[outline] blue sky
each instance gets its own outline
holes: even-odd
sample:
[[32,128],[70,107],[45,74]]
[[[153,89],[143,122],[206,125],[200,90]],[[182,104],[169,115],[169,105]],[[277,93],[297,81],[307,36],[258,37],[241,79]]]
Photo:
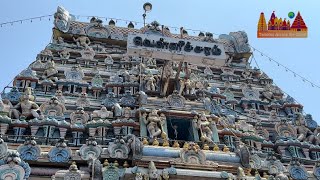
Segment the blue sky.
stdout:
[[[150,0],[154,7],[147,17],[147,21],[151,21],[156,20],[160,23],[170,26],[182,27],[193,29],[198,29],[219,34],[242,30],[247,31],[250,44],[291,69],[311,80],[316,84],[320,85],[319,74],[320,61],[318,54],[320,50],[320,16],[317,14],[320,6],[320,0],[297,1],[291,0],[243,0],[239,1],[235,0],[200,0],[196,1],[176,0]],[[10,1],[0,1],[0,22],[3,22],[50,14],[55,12],[58,5],[64,6],[71,14],[110,17],[114,17],[142,22],[142,5],[147,1],[137,0],[116,0],[112,1],[108,0],[101,1],[95,0],[72,0],[60,1],[52,0],[48,1],[40,0],[30,0],[26,1],[10,0]],[[37,20],[20,24],[8,25],[0,28],[0,48],[1,52],[0,89],[7,85],[18,73],[29,65],[36,57],[39,52],[50,42],[53,24],[52,20],[42,19],[41,21]],[[310,113],[317,122],[320,122],[320,110],[319,106],[320,100],[320,89],[316,88],[287,72],[282,68],[271,62],[257,54],[255,56],[260,68],[269,75],[280,88],[293,97],[300,103],[304,105],[304,109],[306,113]],[[264,12],[268,21],[272,11],[276,11],[276,15],[283,18],[287,16],[288,12],[292,11],[296,13],[300,11],[309,29],[309,36],[305,39],[257,39],[256,34],[257,24],[260,13]],[[121,26],[126,26],[126,22],[116,22]],[[88,21],[86,18],[81,20]]]

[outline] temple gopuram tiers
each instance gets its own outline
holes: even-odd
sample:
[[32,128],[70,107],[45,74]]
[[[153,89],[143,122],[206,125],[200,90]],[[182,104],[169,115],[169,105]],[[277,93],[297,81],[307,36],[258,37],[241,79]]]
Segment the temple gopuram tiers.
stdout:
[[281,91],[266,74],[259,69],[252,68],[248,61],[252,54],[246,33],[241,31],[224,34],[215,39],[211,33],[201,33],[197,36],[190,36],[182,27],[180,35],[171,33],[169,28],[155,21],[138,30],[131,22],[127,27],[118,27],[113,20],[106,24],[94,16],[89,22],[78,22],[65,8],[59,7],[55,14],[52,41],[36,56],[36,60],[14,78],[13,84],[2,91],[0,103],[0,179],[9,180],[124,180],[186,180],[190,179],[207,180],[299,180],[320,179],[320,129],[312,116],[303,114],[303,106]]

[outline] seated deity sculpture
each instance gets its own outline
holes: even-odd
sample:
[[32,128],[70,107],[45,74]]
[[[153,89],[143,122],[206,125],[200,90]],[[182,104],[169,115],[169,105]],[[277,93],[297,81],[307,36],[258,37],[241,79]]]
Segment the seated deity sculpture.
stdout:
[[92,115],[92,119],[101,119],[107,122],[108,122],[110,121],[106,119],[109,118],[113,116],[113,114],[110,110],[109,112],[105,106],[102,106],[100,110],[94,110]]
[[79,36],[79,37],[75,39],[73,36],[73,39],[76,43],[78,47],[82,47],[80,46],[84,47],[88,47],[90,44],[90,39],[86,36]]
[[39,107],[34,101],[33,103],[34,97],[31,92],[31,88],[26,88],[25,92],[23,94],[20,99],[20,102],[16,105],[13,107],[13,111],[14,118],[19,119],[20,117],[24,117],[27,119],[39,118],[39,113],[37,112],[39,108]]
[[111,116],[112,112],[108,111],[106,107],[104,106],[99,110],[97,110],[93,111],[92,117],[94,118],[98,117],[99,118],[105,119]]
[[157,113],[157,110],[153,109],[149,114],[147,118],[147,113],[144,113],[142,116],[144,122],[147,126],[147,128],[149,133],[149,137],[152,138],[153,138],[157,137],[163,133],[164,136],[163,126],[164,122],[163,123],[164,119],[162,115],[162,119]]
[[194,120],[194,124],[195,122],[196,124],[195,126],[200,130],[201,138],[200,136],[201,141],[208,142],[210,143],[213,142],[213,137],[212,139],[213,133],[211,129],[211,123],[207,118],[204,112],[201,112],[199,119],[197,116]]
[[296,118],[295,121],[296,129],[298,137],[296,138],[300,141],[305,141],[311,143],[313,143],[315,139],[315,137],[312,131],[307,127],[306,127],[304,118],[302,114],[298,113]]
[[55,67],[55,65],[54,61],[48,61],[46,65],[46,69],[43,74],[42,77],[44,79],[49,79],[53,81],[57,81],[59,79],[53,75],[55,75],[59,72],[58,71]]

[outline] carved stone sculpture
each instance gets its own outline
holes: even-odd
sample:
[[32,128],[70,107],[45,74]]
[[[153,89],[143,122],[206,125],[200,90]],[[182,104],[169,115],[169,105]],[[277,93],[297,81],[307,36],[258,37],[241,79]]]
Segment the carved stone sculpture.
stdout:
[[63,32],[67,32],[69,30],[70,26],[71,17],[68,11],[66,10],[62,7],[58,6],[57,11],[54,15],[55,20],[54,21],[55,26],[61,31]]
[[69,50],[65,49],[63,51],[59,52],[60,58],[63,65],[66,64],[70,57],[70,53]]
[[79,36],[78,38],[74,38],[73,36],[74,43],[75,41],[78,47],[82,47],[87,48],[90,44],[91,43],[89,38],[86,36]]
[[149,72],[149,74],[144,78],[145,82],[145,87],[147,91],[155,91],[156,89],[156,81],[155,76],[151,74],[151,72]]
[[185,94],[190,95],[195,93],[195,83],[189,79],[182,79],[184,80],[180,80],[180,89],[179,93],[181,96],[182,92],[186,91],[185,92]]
[[199,117],[199,119],[196,115],[196,118],[194,120],[195,125],[200,131],[201,136],[200,139],[205,142],[209,142],[209,143],[213,142],[213,133],[211,129],[211,122],[209,122],[205,114],[202,112]]
[[86,93],[82,93],[78,99],[77,98],[76,105],[79,107],[89,107],[90,105],[90,101],[87,97],[87,94]]
[[154,180],[161,180],[161,177],[153,161],[151,161],[149,162],[148,171],[148,175],[149,179]]
[[152,138],[158,137],[159,135],[163,136],[167,136],[166,135],[163,130],[163,126],[164,122],[163,123],[163,118],[159,118],[161,117],[156,113],[159,112],[155,109],[153,109],[149,114],[147,118],[147,113],[144,113],[142,118],[144,122],[147,126],[147,128],[149,132],[149,137]]
[[167,62],[163,68],[162,74],[162,78],[164,83],[162,93],[164,96],[167,92],[168,86],[169,85],[170,77],[172,76],[174,72],[172,67],[172,63],[171,62]]
[[306,126],[304,118],[302,115],[303,114],[297,114],[296,120],[295,120],[297,135],[299,136],[296,138],[300,141],[304,141],[308,142],[313,143],[313,142],[315,139],[315,137],[312,131],[308,128]]
[[92,118],[94,119],[98,119],[96,118],[101,119],[106,119],[112,117],[113,117],[113,113],[112,112],[107,110],[108,109],[104,106],[102,106],[100,110],[97,110],[93,111]]
[[40,106],[40,110],[44,115],[51,116],[55,116],[53,117],[60,116],[64,116],[64,113],[66,110],[65,106],[59,101],[57,97],[52,97],[50,100],[44,103]]
[[[23,95],[21,96],[20,101],[18,104],[13,107],[13,113],[15,118],[18,119],[23,116],[24,117],[28,119],[39,118],[39,113],[36,111],[40,108],[39,107],[34,101],[33,103],[34,97],[31,92],[31,88],[26,88],[26,89]],[[21,111],[18,110],[22,109],[21,110]]]
[[42,76],[43,79],[48,79],[53,81],[57,81],[59,79],[55,76],[53,75],[55,75],[59,72],[58,71],[55,67],[55,65],[54,61],[48,61],[45,66],[46,70],[44,72]]
[[24,162],[19,156],[21,155],[17,152],[11,151],[13,152],[9,152],[5,158],[1,161],[0,162],[0,178],[6,180],[28,180],[31,173],[31,169],[28,163]]
[[279,122],[280,120],[280,118],[278,116],[276,111],[275,110],[271,110],[270,113],[270,115],[268,119],[270,122]]

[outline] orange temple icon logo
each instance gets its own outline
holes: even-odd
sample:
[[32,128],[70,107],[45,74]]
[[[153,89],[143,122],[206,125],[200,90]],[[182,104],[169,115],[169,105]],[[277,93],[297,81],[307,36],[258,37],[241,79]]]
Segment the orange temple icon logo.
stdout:
[[269,20],[267,25],[265,17],[263,11],[260,15],[259,21],[258,24],[257,37],[260,38],[307,38],[308,34],[308,29],[300,13],[299,11],[296,16],[293,12],[289,12],[287,16],[291,19],[295,18],[292,24],[291,24],[290,20],[286,20],[286,18],[283,19],[276,16],[274,10]]

